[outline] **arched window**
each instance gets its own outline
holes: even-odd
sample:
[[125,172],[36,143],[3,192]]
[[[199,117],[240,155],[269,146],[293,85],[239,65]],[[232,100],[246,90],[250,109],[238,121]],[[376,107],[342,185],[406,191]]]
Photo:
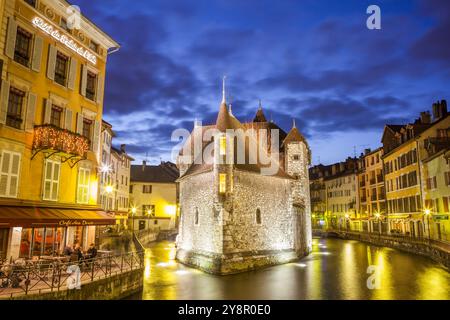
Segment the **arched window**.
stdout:
[[195,208],[195,225],[198,225],[199,223],[199,215],[198,208]]
[[259,208],[257,208],[256,213],[256,223],[260,225],[262,223],[261,218],[261,212]]

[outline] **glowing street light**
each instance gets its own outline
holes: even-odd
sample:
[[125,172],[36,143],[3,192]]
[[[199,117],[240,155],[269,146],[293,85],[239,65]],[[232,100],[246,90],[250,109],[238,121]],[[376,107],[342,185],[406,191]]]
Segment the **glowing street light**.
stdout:
[[428,233],[428,240],[430,241],[431,236],[430,231],[430,220],[431,210],[429,208],[425,208],[424,211],[424,218],[425,216],[427,217]]
[[108,193],[109,194],[113,192],[113,186],[109,185],[108,186],[107,185],[105,189],[106,193]]
[[111,171],[111,166],[106,164],[102,164],[102,166],[100,168],[100,172],[103,173],[107,173]]

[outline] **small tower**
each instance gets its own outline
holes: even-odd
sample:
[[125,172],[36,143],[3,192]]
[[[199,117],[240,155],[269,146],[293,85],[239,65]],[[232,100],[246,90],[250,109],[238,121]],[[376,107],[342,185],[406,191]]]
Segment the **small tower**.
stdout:
[[253,122],[267,122],[267,120],[262,109],[261,100],[259,100],[259,106],[256,114],[253,120]]
[[307,252],[312,250],[312,236],[310,227],[311,223],[310,212],[310,199],[309,184],[308,167],[310,163],[310,149],[304,137],[297,128],[293,118],[293,126],[284,140],[282,146],[284,149],[285,171],[296,179],[291,182],[291,198],[293,210],[297,217],[298,230],[302,230],[302,233],[296,233],[296,248],[307,248]]

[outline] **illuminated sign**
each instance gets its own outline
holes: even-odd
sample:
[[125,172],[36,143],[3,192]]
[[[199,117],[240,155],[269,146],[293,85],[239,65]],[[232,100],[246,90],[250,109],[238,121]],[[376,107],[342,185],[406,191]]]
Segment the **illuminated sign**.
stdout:
[[58,41],[62,43],[69,48],[95,65],[97,61],[97,57],[92,53],[88,50],[81,47],[76,44],[74,40],[65,35],[61,33],[51,25],[47,23],[42,19],[38,17],[34,17],[32,21],[33,25],[37,27],[43,31],[51,36]]
[[64,226],[79,226],[92,225],[95,224],[91,221],[81,220],[83,221],[75,220],[61,220],[60,222],[59,220],[59,225]]

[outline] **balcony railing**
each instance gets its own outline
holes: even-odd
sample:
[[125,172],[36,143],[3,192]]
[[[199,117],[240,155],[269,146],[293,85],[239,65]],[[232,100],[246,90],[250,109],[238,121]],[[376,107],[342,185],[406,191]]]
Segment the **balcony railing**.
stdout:
[[65,129],[60,128],[52,125],[41,125],[39,126],[35,126],[34,131],[33,149],[38,150],[49,149],[80,157],[84,157],[89,148],[90,144],[89,139],[83,136]]

